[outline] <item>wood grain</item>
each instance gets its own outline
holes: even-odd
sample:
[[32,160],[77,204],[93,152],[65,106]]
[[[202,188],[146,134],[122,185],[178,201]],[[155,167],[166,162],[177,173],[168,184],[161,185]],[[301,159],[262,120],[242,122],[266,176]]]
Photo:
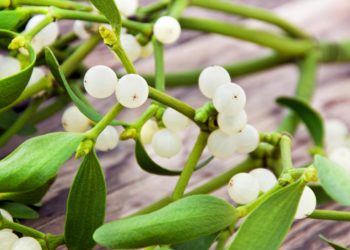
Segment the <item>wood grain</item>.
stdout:
[[[107,221],[113,220],[135,211],[171,192],[176,182],[177,177],[160,177],[147,174],[141,171],[134,158],[132,141],[122,142],[116,150],[99,155],[107,178],[108,192],[108,200]],[[327,39],[338,40],[350,36],[350,0],[271,1],[249,1],[250,4],[259,5],[270,8],[283,17],[304,28],[318,39]],[[265,53],[266,50],[254,45],[215,35],[204,35],[200,33],[186,32],[185,37],[180,43],[167,49],[165,58],[167,71],[180,70],[209,65],[230,63]],[[292,95],[297,77],[297,68],[291,64],[270,71],[234,80],[243,86],[248,95],[247,111],[250,123],[262,131],[274,130],[284,111],[275,105],[274,100],[278,95]],[[349,64],[321,66],[318,75],[318,87],[314,100],[314,105],[327,118],[340,118],[350,125],[350,116],[344,115],[350,104],[350,69]],[[282,249],[287,250],[307,249],[312,250],[329,249],[318,237],[319,233],[346,245],[350,245],[350,222],[317,221],[306,219],[295,223]],[[41,218],[35,221],[27,221],[26,224],[47,232],[62,233],[64,223],[65,203],[70,185],[79,163],[71,159],[60,172],[56,182],[45,198],[43,206],[40,210]],[[237,155],[225,161],[214,160],[208,167],[194,174],[190,184],[190,189],[219,174],[240,161],[242,156]],[[178,168],[182,166],[194,142],[198,129],[191,127],[182,134],[184,142],[184,148],[180,155],[170,160],[159,159],[150,151],[157,161],[171,168]],[[310,161],[306,151],[310,141],[304,128],[300,128],[294,140],[294,160],[297,165]],[[194,86],[187,89],[171,89],[169,93],[196,107],[201,106],[206,100]],[[101,46],[85,61],[89,65],[102,63],[118,68],[114,58],[106,48]],[[61,130],[60,122],[60,113],[40,125],[40,133]],[[206,16],[226,19],[236,23],[242,20],[211,12],[190,8],[185,15]],[[137,69],[141,72],[152,72],[154,63],[151,58],[136,63]],[[122,112],[122,118],[130,121],[136,119],[142,110]],[[106,111],[114,100],[94,102],[97,108]],[[1,154],[9,153],[23,138],[15,138]],[[271,28],[254,21],[243,21],[248,26]],[[225,190],[220,190],[214,193],[228,199]],[[327,208],[332,209],[344,209],[331,203]],[[204,158],[209,153],[205,152]]]

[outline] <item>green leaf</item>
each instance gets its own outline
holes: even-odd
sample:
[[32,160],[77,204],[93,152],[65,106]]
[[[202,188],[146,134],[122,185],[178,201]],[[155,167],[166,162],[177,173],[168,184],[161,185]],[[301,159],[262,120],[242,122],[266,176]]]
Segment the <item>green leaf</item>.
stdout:
[[[13,75],[0,79],[0,109],[7,106],[17,99],[25,88],[31,76],[32,72],[36,59],[36,55],[32,47],[29,47],[29,64],[23,69],[17,73]],[[5,30],[0,30],[0,37],[2,40],[5,39],[5,44],[8,45],[14,37],[18,36],[16,33]]]
[[292,224],[296,211],[300,197],[304,187],[304,183],[300,182],[296,182],[280,190],[273,194],[264,201],[249,215],[240,227],[236,236],[230,246],[229,250],[278,250]]
[[37,219],[39,218],[39,214],[34,210],[28,206],[25,205],[20,203],[8,202],[0,202],[0,207],[4,209],[10,213],[14,218],[21,219]]
[[297,114],[304,123],[308,129],[310,134],[314,141],[315,145],[323,147],[324,141],[324,126],[322,118],[320,114],[310,106],[307,102],[302,99],[295,97],[281,97],[277,99],[277,103],[283,106],[287,107]]
[[[97,123],[103,118],[103,114],[102,116],[97,110],[95,110],[91,104],[87,104],[85,101],[80,99],[75,93],[70,86],[61,70],[58,62],[55,56],[52,51],[48,48],[45,48],[45,53],[46,61],[49,67],[51,72],[56,80],[61,86],[65,88],[69,96],[73,102],[82,113],[91,120]],[[121,125],[125,125],[125,123],[117,120],[113,120],[110,125],[116,126]]]
[[322,187],[323,186],[317,185],[310,185],[309,187],[312,189],[316,196],[317,204],[320,205],[326,204],[332,202],[333,200],[325,191]]
[[324,241],[330,246],[334,249],[337,250],[350,250],[349,248],[342,246],[332,241],[331,241],[324,237],[325,236],[320,235],[319,237]]
[[[19,116],[16,112],[12,110],[7,110],[9,111],[1,112],[0,113],[0,129],[5,130],[6,130],[11,127],[16,120]],[[31,124],[27,124],[17,133],[20,135],[30,135],[34,134],[37,130],[35,126]],[[0,133],[1,135],[1,131]]]
[[121,16],[114,0],[90,0],[91,3],[106,17],[109,22],[111,26],[119,32],[121,28],[121,25],[122,21]]
[[95,232],[94,237],[95,241],[101,245],[109,248],[118,249],[122,249],[139,248],[154,245],[162,245],[175,244],[191,240],[217,232],[236,222],[238,215],[237,211],[232,205],[221,199],[208,195],[194,195],[176,201],[156,211],[149,214],[126,218],[106,224],[101,227]]
[[0,29],[11,30],[13,30],[22,25],[30,16],[29,12],[22,10],[1,10],[0,13],[0,21],[1,19],[0,25]]
[[209,250],[211,246],[215,241],[218,235],[218,233],[213,233],[215,234],[206,235],[208,236],[198,238],[187,242],[182,243],[172,246],[172,249],[175,250]]
[[96,229],[103,224],[104,220],[106,205],[106,186],[104,174],[95,152],[90,152],[84,159],[75,178],[68,197],[66,217],[65,230],[65,240],[69,249],[74,250],[86,250],[94,248],[95,243],[92,237],[93,234]]
[[[155,163],[148,154],[143,145],[139,140],[136,140],[135,149],[135,156],[139,166],[145,171],[152,174],[169,176],[173,176],[180,175],[181,171],[170,170]],[[200,168],[204,167],[212,161],[214,157],[212,157],[212,156],[197,165],[196,170],[200,169]]]
[[350,206],[350,174],[346,171],[344,167],[340,166],[334,162],[333,162],[326,158],[319,155],[315,155],[314,165],[317,170],[321,185],[329,196],[339,203],[343,205]]
[[14,151],[0,162],[0,192],[21,192],[33,190],[45,184],[57,174],[57,172],[64,162],[70,158],[84,136],[83,134],[75,133],[70,133],[58,132],[40,136],[27,140]]

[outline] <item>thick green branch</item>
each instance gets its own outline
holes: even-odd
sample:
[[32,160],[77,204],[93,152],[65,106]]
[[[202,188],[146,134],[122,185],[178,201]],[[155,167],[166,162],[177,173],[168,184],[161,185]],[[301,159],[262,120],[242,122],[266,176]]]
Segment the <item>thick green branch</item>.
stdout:
[[85,4],[79,3],[73,1],[61,0],[39,0],[41,1],[35,0],[12,0],[11,3],[12,6],[30,5],[37,6],[53,6],[65,9],[77,10],[84,11],[91,11],[93,10],[91,6]]
[[312,214],[308,216],[308,218],[324,220],[331,220],[346,221],[350,221],[350,212],[341,211],[327,210],[315,210]]

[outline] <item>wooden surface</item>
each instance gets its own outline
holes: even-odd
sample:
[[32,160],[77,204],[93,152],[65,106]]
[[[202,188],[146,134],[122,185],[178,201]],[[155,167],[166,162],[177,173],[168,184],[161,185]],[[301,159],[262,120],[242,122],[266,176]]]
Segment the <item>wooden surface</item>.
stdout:
[[[107,178],[108,192],[107,222],[133,212],[167,194],[172,190],[178,178],[153,176],[141,171],[135,161],[133,153],[133,141],[121,142],[117,149],[109,153],[101,154],[101,162]],[[350,0],[325,0],[273,1],[269,0],[259,1],[255,0],[247,3],[267,7],[305,29],[318,38],[335,40],[350,37]],[[178,70],[215,64],[231,63],[267,52],[255,45],[219,36],[186,32],[183,39],[175,46],[169,47],[166,52],[166,70]],[[249,121],[261,131],[270,131],[275,128],[284,111],[275,105],[274,98],[281,95],[292,95],[297,77],[296,66],[288,65],[266,72],[234,80],[243,86],[248,96],[247,110]],[[345,64],[321,66],[318,75],[318,87],[314,100],[315,105],[326,118],[341,118],[350,125],[349,107],[350,103],[350,64]],[[307,249],[311,250],[330,249],[317,236],[322,234],[345,245],[350,245],[350,222],[317,221],[306,219],[295,223],[282,249],[287,250]],[[24,222],[45,232],[62,233],[64,224],[65,203],[70,185],[79,163],[71,159],[60,172],[56,182],[45,198],[43,206],[40,210],[41,218],[35,221]],[[236,155],[225,161],[215,160],[204,169],[194,174],[190,184],[191,188],[219,174],[241,160],[242,156]],[[157,159],[157,161],[173,168],[179,168],[185,160],[198,132],[195,127],[191,127],[182,134],[185,146],[180,155],[172,160]],[[294,143],[294,160],[296,165],[309,161],[306,149],[310,142],[305,129],[301,128],[296,135]],[[201,106],[206,100],[194,86],[189,89],[171,89],[169,93],[196,107]],[[104,64],[117,67],[114,57],[102,46],[86,60],[89,65]],[[60,113],[51,119],[40,124],[40,132],[45,132],[61,130],[60,121]],[[228,19],[234,22],[242,20],[224,15],[192,8],[185,14]],[[137,62],[137,69],[141,72],[150,72],[153,68],[152,58]],[[122,118],[130,121],[136,119],[142,110],[132,110],[123,113]],[[94,101],[99,109],[106,110],[114,100]],[[11,151],[23,138],[16,138],[1,152],[4,154]],[[261,23],[250,21],[244,21],[248,26],[262,27]],[[228,199],[227,192],[223,189],[214,193]],[[336,205],[328,205],[329,209],[341,209]]]

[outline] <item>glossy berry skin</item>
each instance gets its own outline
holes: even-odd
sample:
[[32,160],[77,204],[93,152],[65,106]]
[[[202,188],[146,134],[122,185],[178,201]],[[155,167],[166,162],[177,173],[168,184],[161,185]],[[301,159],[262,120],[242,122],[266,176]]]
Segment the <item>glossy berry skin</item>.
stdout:
[[312,189],[307,186],[305,186],[301,197],[299,201],[298,207],[296,212],[295,219],[301,219],[305,218],[313,212],[316,208],[317,202],[316,197]]
[[331,152],[329,155],[329,159],[341,166],[350,173],[350,148],[346,147],[338,147],[331,151]]
[[162,120],[166,128],[167,128],[175,132],[181,131],[188,127],[190,123],[190,121],[187,117],[175,110],[171,108],[167,108],[163,114]]
[[257,181],[259,183],[259,187],[261,192],[266,192],[270,190],[277,182],[277,179],[275,175],[269,170],[264,168],[258,168],[249,172],[249,174],[253,176]]
[[107,151],[112,150],[117,147],[117,146],[119,142],[119,134],[117,130],[113,127],[111,126],[107,126],[96,139],[95,148],[98,150],[103,151]]
[[228,135],[220,130],[215,130],[209,135],[207,144],[209,152],[215,157],[220,159],[224,159],[230,157],[236,151],[237,145],[233,135]]
[[158,41],[164,44],[171,44],[177,41],[180,36],[181,32],[181,27],[178,21],[174,18],[170,16],[165,16],[161,17],[156,21],[154,25],[153,30],[154,35]]
[[255,127],[252,127],[254,126],[247,124],[242,131],[237,134],[234,135],[234,139],[236,143],[237,147],[236,151],[239,153],[244,154],[250,153],[256,149],[258,147],[260,140],[259,134]]
[[1,230],[0,231],[0,249],[3,250],[12,250],[12,247],[17,240],[18,240],[18,236],[12,232],[11,231]]
[[138,42],[135,36],[128,34],[121,34],[120,36],[120,40],[121,44],[129,59],[133,62],[137,60],[141,56],[141,52],[142,50],[141,46]]
[[139,4],[138,1],[139,0],[115,0],[115,2],[117,6],[120,13],[126,17],[131,16],[135,14]]
[[348,143],[347,142],[346,138],[349,133],[349,131],[346,125],[343,121],[336,119],[330,119],[325,121],[325,141],[327,145],[327,150],[330,151],[338,147],[344,146]]
[[75,20],[73,26],[73,31],[77,36],[79,39],[84,40],[88,39],[91,35],[87,29],[86,26],[87,23],[83,21],[79,20]]
[[235,175],[231,178],[231,179],[228,185],[228,193],[232,200],[238,204],[247,204],[253,201],[258,197],[259,193],[259,184],[253,176],[249,174],[245,173],[240,173]]
[[42,250],[40,243],[35,239],[31,237],[23,237],[19,239],[14,243],[14,244],[11,250]]
[[242,111],[235,115],[224,115],[221,113],[218,114],[217,120],[219,128],[224,132],[228,134],[236,134],[243,130],[247,123],[248,119],[245,111],[243,109]]
[[217,88],[223,84],[230,83],[231,79],[229,73],[223,67],[219,66],[211,66],[206,68],[200,73],[199,80],[199,88],[202,94],[208,98],[212,98]]
[[152,146],[157,155],[158,155],[165,158],[170,158],[174,156],[179,153],[182,147],[182,143],[180,137],[174,132],[168,129],[161,129],[154,134],[152,141]]
[[73,106],[68,108],[67,108],[63,114],[62,117],[61,121],[64,128],[67,132],[83,132],[87,131],[90,127],[90,120],[83,114],[80,111],[77,107]]
[[121,78],[117,84],[116,89],[116,97],[119,102],[124,106],[128,108],[137,108],[144,104],[147,100],[149,92],[148,84],[147,84],[146,80],[139,75],[135,74],[127,74]]
[[226,115],[233,115],[237,114],[243,110],[245,106],[246,102],[246,96],[244,90],[238,85],[234,83],[227,83],[220,85],[216,90],[213,96],[213,104],[215,108],[218,112],[223,114]]
[[84,86],[87,93],[93,97],[100,99],[106,98],[110,96],[114,93],[118,80],[116,75],[114,71],[110,68],[106,66],[102,65],[97,65],[92,67],[91,67],[86,73],[84,77]]
[[8,77],[17,73],[21,70],[21,65],[19,61],[15,58],[8,56],[6,56],[0,55],[0,79],[3,78]]
[[155,133],[159,130],[157,122],[153,120],[149,120],[142,126],[140,134],[141,141],[144,145],[149,144],[152,142],[153,137]]
[[146,58],[152,55],[153,55],[154,51],[154,49],[152,43],[153,42],[150,42],[146,44],[147,45],[142,46],[140,56],[142,58]]
[[[7,211],[3,209],[0,208],[0,212],[2,216],[2,217],[11,222],[13,222],[13,218],[11,214]],[[0,232],[4,232],[4,231],[8,232],[12,232],[12,229],[4,229],[0,230]]]

